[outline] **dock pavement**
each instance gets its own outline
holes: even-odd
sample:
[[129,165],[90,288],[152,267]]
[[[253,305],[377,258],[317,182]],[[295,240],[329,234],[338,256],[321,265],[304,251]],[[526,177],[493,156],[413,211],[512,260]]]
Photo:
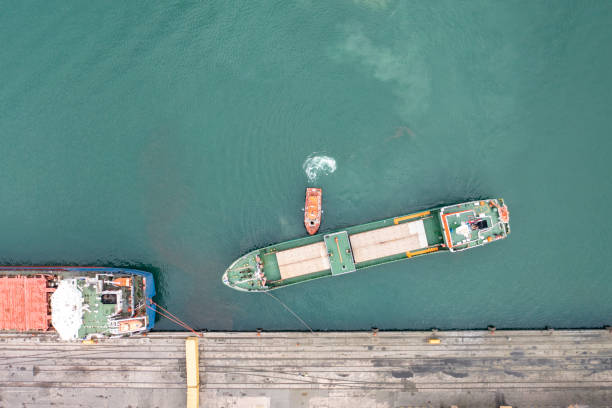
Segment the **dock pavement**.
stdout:
[[[391,408],[396,407],[589,407],[612,406],[612,334],[605,330],[490,331],[408,332],[404,331],[358,332],[205,332],[199,340],[199,406],[208,408],[357,407]],[[183,407],[187,406],[186,339],[193,333],[175,332],[155,332],[132,338],[101,340],[95,344],[59,342],[53,335],[0,335],[0,407]]]

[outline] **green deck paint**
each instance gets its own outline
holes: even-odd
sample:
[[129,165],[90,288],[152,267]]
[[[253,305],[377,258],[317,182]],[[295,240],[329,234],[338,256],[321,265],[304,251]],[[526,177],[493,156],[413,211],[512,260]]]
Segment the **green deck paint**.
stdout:
[[[227,286],[240,291],[265,291],[283,288],[293,284],[309,282],[315,279],[345,274],[373,266],[378,266],[408,258],[447,251],[455,252],[478,247],[500,239],[506,238],[510,231],[507,221],[500,216],[498,208],[507,206],[502,198],[489,200],[466,202],[353,226],[325,235],[321,234],[279,243],[249,252],[232,262],[223,275],[222,280]],[[274,256],[274,262],[266,262],[265,258]],[[258,265],[258,259],[262,258],[264,262]]]
[[329,258],[330,262],[332,275],[337,275],[356,271],[355,270],[355,264],[352,255],[350,242],[346,231],[336,233],[324,236],[324,240],[328,253],[330,254]]

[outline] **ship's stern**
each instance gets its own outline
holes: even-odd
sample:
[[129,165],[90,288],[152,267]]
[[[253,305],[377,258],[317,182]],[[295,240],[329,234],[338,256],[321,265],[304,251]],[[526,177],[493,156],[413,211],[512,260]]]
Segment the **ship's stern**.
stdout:
[[439,210],[439,220],[441,224],[445,245],[451,252],[460,251],[484,245],[491,242],[506,238],[510,232],[509,217],[509,210],[503,199],[499,198],[467,202],[444,207]]
[[146,331],[152,330],[155,324],[156,310],[156,305],[152,300],[156,293],[156,289],[153,275],[149,272],[137,270],[125,270],[126,273],[129,273],[142,276],[143,280],[143,286],[146,305],[147,322]]

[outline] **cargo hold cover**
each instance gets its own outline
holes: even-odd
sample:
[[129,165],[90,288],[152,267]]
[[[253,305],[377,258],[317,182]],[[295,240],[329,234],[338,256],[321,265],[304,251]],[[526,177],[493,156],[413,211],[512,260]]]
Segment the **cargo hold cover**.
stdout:
[[356,234],[350,236],[351,247],[353,251],[354,261],[357,263],[381,258],[419,249],[426,248],[428,244],[423,221],[421,220],[382,228]]
[[330,269],[330,265],[327,250],[324,242],[312,244],[287,250],[281,251],[276,254],[281,277],[281,279],[286,279],[304,275],[325,270]]
[[0,330],[15,330],[19,331],[42,330],[46,330],[49,328],[48,305],[48,294],[47,281],[45,277],[39,276],[26,277],[24,276],[0,276]]

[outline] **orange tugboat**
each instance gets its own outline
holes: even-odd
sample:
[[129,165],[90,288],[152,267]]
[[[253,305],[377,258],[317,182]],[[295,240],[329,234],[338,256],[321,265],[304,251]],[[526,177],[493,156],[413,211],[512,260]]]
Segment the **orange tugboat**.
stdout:
[[318,188],[306,188],[306,195],[304,213],[304,221],[307,232],[311,235],[317,234],[316,233],[320,227],[322,210],[322,189]]

